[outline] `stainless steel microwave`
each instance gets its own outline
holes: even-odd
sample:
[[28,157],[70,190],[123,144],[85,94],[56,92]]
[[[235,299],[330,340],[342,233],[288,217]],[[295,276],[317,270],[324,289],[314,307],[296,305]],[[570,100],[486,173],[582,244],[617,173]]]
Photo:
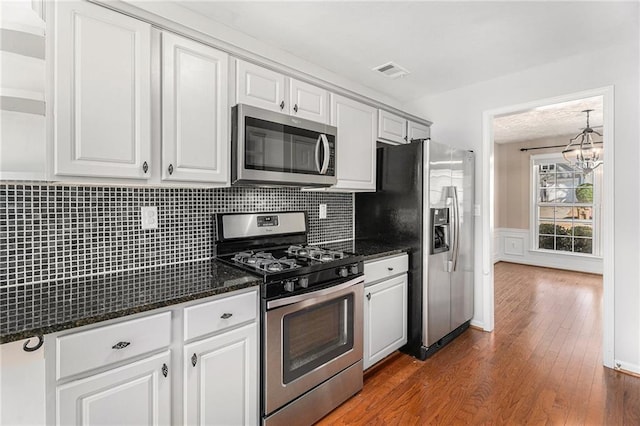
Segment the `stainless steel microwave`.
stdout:
[[231,179],[232,185],[259,185],[272,186],[276,185],[310,187],[327,187],[336,184],[336,142],[337,128],[329,125],[241,104],[232,107],[232,156]]

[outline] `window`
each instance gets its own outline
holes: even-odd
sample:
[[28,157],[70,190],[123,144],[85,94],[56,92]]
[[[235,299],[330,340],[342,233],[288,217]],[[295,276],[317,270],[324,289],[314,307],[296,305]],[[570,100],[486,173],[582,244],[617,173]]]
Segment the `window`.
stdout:
[[534,249],[594,255],[599,255],[599,204],[601,170],[599,169],[587,175],[575,170],[564,161],[559,154],[532,156],[532,187],[533,191],[532,232]]

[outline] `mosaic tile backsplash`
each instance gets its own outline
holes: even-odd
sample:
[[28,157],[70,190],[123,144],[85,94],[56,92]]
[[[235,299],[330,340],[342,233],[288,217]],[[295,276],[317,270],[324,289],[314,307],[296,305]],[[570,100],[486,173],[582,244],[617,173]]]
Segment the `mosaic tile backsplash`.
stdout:
[[[303,192],[296,188],[230,188],[210,189],[97,187],[1,184],[0,189],[0,285],[13,287],[42,282],[47,282],[209,258],[214,254],[215,231],[212,219],[214,213],[224,212],[305,210],[309,213],[309,243],[351,239],[353,234],[353,195],[319,192]],[[158,206],[158,230],[141,230],[141,206]],[[318,206],[321,202],[327,204],[328,219],[318,219]]]

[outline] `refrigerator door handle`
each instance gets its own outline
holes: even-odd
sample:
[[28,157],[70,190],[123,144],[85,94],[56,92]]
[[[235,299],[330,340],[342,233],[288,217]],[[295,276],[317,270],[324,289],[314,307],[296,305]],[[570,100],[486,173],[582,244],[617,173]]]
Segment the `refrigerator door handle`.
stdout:
[[458,200],[457,187],[453,186],[452,185],[451,190],[453,201],[453,214],[454,218],[453,222],[454,228],[454,232],[452,256],[452,271],[456,271],[457,267],[460,245],[460,222],[459,207]]

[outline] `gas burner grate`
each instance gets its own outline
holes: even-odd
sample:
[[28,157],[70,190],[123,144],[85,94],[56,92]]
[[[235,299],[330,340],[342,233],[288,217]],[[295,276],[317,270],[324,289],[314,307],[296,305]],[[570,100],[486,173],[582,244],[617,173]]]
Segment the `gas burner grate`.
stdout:
[[235,254],[232,258],[234,262],[246,265],[262,271],[271,272],[280,272],[286,270],[294,269],[300,267],[295,260],[285,258],[276,259],[271,253],[265,252],[240,252]]
[[318,247],[306,246],[290,246],[287,250],[288,254],[296,256],[315,260],[323,262],[328,262],[336,260],[345,258],[346,256],[343,252],[324,249]]

